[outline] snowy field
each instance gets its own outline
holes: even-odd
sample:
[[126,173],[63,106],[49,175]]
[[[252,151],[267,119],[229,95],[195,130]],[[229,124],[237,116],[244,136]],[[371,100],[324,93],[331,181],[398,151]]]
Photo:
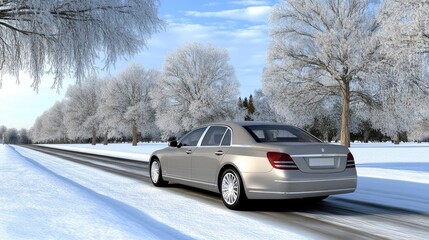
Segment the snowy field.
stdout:
[[[0,239],[147,239],[187,239],[191,238],[204,239],[297,239],[316,238],[298,229],[290,228],[254,219],[251,214],[231,211],[222,206],[215,206],[158,188],[152,187],[150,183],[129,179],[70,162],[17,146],[0,145]],[[338,198],[360,200],[372,203],[409,209],[420,212],[429,213],[429,143],[394,145],[390,143],[352,144],[351,150],[355,157],[359,177],[357,192],[338,196]],[[54,145],[57,147],[127,158],[133,156],[139,160],[145,161],[152,151],[167,146],[161,142],[156,144],[140,144],[134,148],[130,144],[88,145]]]

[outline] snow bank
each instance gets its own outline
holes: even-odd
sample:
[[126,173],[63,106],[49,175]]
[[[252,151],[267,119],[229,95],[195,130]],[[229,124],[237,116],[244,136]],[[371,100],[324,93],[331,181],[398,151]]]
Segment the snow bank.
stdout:
[[38,145],[52,148],[68,150],[72,151],[89,153],[98,155],[109,156],[128,159],[134,160],[145,161],[149,161],[149,158],[153,151],[167,147],[167,143],[140,143],[136,146],[133,146],[129,143],[125,144],[117,143],[105,145],[99,144],[95,145],[87,144],[40,144]]
[[73,180],[55,172],[36,161],[22,155],[13,148],[6,145],[0,145],[1,184],[0,189],[0,239],[61,239],[65,238],[82,239],[135,239],[139,238],[152,239],[167,239],[171,238],[188,239],[186,235],[154,219],[145,213],[129,205],[103,194],[97,192]]

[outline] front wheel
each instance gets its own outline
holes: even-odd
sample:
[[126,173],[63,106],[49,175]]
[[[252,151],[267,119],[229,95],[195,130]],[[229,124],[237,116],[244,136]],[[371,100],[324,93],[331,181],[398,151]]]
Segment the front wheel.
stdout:
[[162,171],[160,161],[156,158],[151,162],[149,170],[150,169],[149,174],[150,172],[150,178],[154,186],[164,186],[167,182],[163,180],[162,175]]
[[238,173],[233,169],[228,169],[223,172],[221,182],[221,191],[222,199],[226,207],[230,209],[237,210],[243,207],[244,204],[247,199],[245,195],[242,182],[240,177]]

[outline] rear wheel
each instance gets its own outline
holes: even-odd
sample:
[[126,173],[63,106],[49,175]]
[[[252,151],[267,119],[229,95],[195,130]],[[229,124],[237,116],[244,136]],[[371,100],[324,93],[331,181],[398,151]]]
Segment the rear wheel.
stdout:
[[166,184],[167,182],[163,180],[162,176],[162,172],[161,165],[159,159],[156,158],[151,161],[150,168],[150,178],[152,182],[155,186],[162,186]]
[[228,169],[223,172],[220,184],[221,184],[220,190],[222,197],[222,199],[226,207],[230,209],[237,210],[243,207],[245,202],[247,199],[245,195],[242,182],[240,177],[236,170],[232,169]]

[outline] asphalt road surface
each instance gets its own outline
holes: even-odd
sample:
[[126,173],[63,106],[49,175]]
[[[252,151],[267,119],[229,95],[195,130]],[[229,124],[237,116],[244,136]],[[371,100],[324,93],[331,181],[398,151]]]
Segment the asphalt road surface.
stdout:
[[[303,200],[266,201],[250,201],[245,211],[239,211],[235,213],[245,215],[281,226],[292,226],[322,239],[429,239],[429,213],[412,211],[394,207],[386,206],[381,203],[377,204],[354,200],[346,199],[336,196],[332,196],[321,202],[310,202]],[[139,180],[152,187],[148,174],[148,163],[140,161],[131,160],[63,150],[33,145],[26,145],[25,147],[66,160],[92,167],[115,174]],[[223,206],[221,195],[173,183],[163,189],[174,194],[178,194],[217,206]]]

